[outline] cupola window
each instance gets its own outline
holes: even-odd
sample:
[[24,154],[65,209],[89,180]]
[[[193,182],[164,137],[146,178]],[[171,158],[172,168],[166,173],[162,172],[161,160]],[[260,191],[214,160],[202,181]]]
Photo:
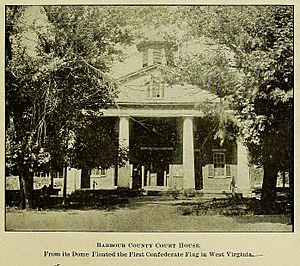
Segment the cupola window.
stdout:
[[161,64],[162,62],[162,51],[157,49],[154,49],[153,52],[153,64]]

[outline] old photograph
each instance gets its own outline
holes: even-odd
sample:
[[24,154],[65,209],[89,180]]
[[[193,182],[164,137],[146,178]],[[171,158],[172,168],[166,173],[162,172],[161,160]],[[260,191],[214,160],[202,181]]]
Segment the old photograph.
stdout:
[[177,232],[209,233],[231,232],[294,232],[294,5],[111,5],[5,5],[5,232]]

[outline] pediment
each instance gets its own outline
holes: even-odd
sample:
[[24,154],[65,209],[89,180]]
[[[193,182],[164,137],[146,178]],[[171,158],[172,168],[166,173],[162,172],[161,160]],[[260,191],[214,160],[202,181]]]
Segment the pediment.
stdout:
[[[194,85],[188,84],[186,82],[182,82],[178,73],[171,68],[159,65],[154,65],[149,67],[138,70],[120,78],[119,80],[119,92],[117,102],[122,103],[135,103],[163,105],[167,103],[172,104],[189,104],[194,105],[203,102],[209,102],[217,100],[215,95]],[[158,86],[153,86],[153,84],[158,84]]]
[[154,65],[147,67],[143,68],[139,70],[128,74],[118,79],[119,84],[133,83],[137,85],[139,84],[143,85],[148,82],[149,82],[151,78],[155,78],[161,80],[164,78],[171,77],[178,75],[175,70],[165,66],[160,65],[156,64],[158,65]]

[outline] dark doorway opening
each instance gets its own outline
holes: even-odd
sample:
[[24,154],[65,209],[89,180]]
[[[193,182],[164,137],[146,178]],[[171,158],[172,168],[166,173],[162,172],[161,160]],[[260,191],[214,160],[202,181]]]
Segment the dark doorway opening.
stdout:
[[144,185],[150,185],[146,183],[147,179],[147,174],[149,175],[153,174],[150,179],[153,180],[153,175],[156,175],[156,182],[151,182],[157,186],[162,186],[166,185],[165,179],[169,171],[169,164],[182,163],[181,141],[180,134],[178,127],[178,119],[174,118],[134,118],[131,123],[131,128],[130,145],[129,149],[130,153],[130,163],[134,165],[134,169],[137,168],[137,170],[133,171],[133,187],[140,187],[142,180],[142,172],[141,167],[144,166]]

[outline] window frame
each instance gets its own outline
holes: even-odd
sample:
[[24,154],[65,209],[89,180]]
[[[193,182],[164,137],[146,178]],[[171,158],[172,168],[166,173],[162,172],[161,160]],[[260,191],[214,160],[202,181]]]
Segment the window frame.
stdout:
[[148,85],[147,92],[147,98],[150,99],[163,99],[165,95],[164,86],[164,84],[163,83],[153,82],[152,83]]
[[[212,158],[213,174],[212,178],[225,178],[227,177],[226,166],[226,149],[212,149]],[[220,175],[217,174],[217,170],[218,168],[218,171],[222,171],[222,174]]]
[[102,169],[104,168],[96,167],[98,168],[93,168],[91,171],[91,176],[96,177],[106,177],[107,169]]
[[217,151],[219,152],[213,152],[213,160],[214,168],[225,168],[226,162],[226,157],[225,152]]

